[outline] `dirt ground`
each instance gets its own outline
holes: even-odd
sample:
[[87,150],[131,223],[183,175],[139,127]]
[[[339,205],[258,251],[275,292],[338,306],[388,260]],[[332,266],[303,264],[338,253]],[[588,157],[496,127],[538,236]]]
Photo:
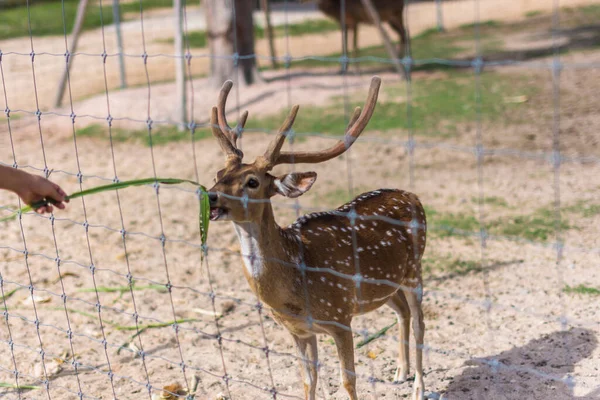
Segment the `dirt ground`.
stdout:
[[[484,221],[518,218],[544,206],[553,211],[558,186],[563,219],[573,228],[560,229],[564,247],[553,246],[554,237],[535,242],[511,235],[491,235],[482,249],[476,228],[471,236],[443,235],[432,226],[425,256],[425,386],[431,398],[464,399],[600,399],[599,295],[564,293],[566,285],[600,288],[600,213],[584,211],[598,206],[600,185],[600,116],[597,95],[600,89],[600,51],[589,49],[560,56],[565,65],[559,80],[560,151],[565,158],[557,175],[551,163],[556,98],[550,72],[526,64],[494,68],[496,72],[537,87],[524,104],[499,121],[482,123],[482,144],[496,153],[486,156],[479,171],[475,153],[477,123],[461,122],[454,137],[446,138],[419,136],[413,157],[406,151],[407,130],[366,131],[348,155],[310,168],[320,175],[313,189],[299,200],[300,213],[337,207],[351,184],[354,194],[382,187],[402,188],[416,192],[426,206],[439,212],[479,216],[477,197],[492,199],[483,208]],[[14,366],[19,370],[19,384],[38,385],[48,375],[51,388],[18,392],[0,388],[0,398],[52,399],[101,398],[143,399],[160,392],[161,387],[199,377],[197,399],[267,399],[274,385],[280,398],[303,398],[303,387],[291,338],[258,305],[242,273],[238,243],[230,223],[211,223],[207,263],[202,265],[197,216],[198,202],[192,186],[159,188],[144,186],[72,201],[67,211],[56,213],[54,219],[33,214],[3,224],[0,236],[0,269],[8,323],[0,322],[0,382],[15,383]],[[153,176],[187,178],[209,185],[224,159],[214,140],[175,142],[151,148],[134,142],[114,143],[98,138],[79,138],[74,143],[71,118],[44,114],[39,123],[31,116],[0,123],[0,162],[11,166],[14,160],[31,172],[52,168],[52,178],[69,192],[79,191],[77,171],[81,171],[83,189],[110,182],[116,175],[121,180]],[[323,105],[344,94],[359,99],[365,95],[371,75],[338,75],[297,71],[289,80],[279,72],[270,72],[271,82],[238,90],[230,103],[232,121],[240,109],[249,109],[250,117],[267,116],[292,103]],[[395,328],[355,352],[359,398],[401,399],[410,396],[413,383],[391,384],[396,365],[398,341]],[[109,93],[112,116],[134,119],[114,122],[123,129],[143,129],[148,109],[147,88]],[[318,396],[324,399],[346,399],[340,383],[337,355],[330,337],[319,337],[320,368]],[[383,308],[352,321],[356,342],[395,321],[391,309]],[[105,94],[75,102],[77,130],[107,116]],[[173,106],[173,84],[153,84],[150,111],[153,120],[168,120]],[[195,115],[207,115],[217,96],[216,89],[205,90],[206,80],[195,79]],[[255,132],[242,141],[247,160],[263,152],[270,136]],[[287,225],[296,218],[295,201],[276,199],[275,207],[279,225]],[[520,32],[505,41],[516,51],[533,47],[535,35]],[[147,329],[134,339],[136,314],[139,326],[186,319],[176,332],[171,326]],[[331,139],[312,137],[294,148],[319,149],[331,143]],[[17,207],[17,197],[1,192],[2,216]],[[415,73],[414,83],[446,77],[440,71]],[[458,261],[479,266],[463,272],[444,267]],[[125,288],[131,275],[139,290],[110,292],[105,288]],[[384,86],[397,81],[397,75],[379,70]],[[552,57],[530,61],[550,65]],[[216,323],[212,310],[225,314]],[[406,118],[405,108],[398,111],[398,118]],[[101,305],[102,330],[96,303]],[[40,79],[39,86],[53,85]],[[39,349],[46,353],[43,364]]]

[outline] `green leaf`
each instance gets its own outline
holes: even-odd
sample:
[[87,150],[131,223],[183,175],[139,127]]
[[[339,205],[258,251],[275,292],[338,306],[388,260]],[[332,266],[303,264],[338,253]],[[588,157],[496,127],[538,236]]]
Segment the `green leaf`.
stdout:
[[207,242],[208,233],[210,218],[210,204],[208,194],[205,188],[202,187],[200,191],[200,213],[199,218],[201,237],[202,246],[203,246],[202,253],[204,256],[206,242]]

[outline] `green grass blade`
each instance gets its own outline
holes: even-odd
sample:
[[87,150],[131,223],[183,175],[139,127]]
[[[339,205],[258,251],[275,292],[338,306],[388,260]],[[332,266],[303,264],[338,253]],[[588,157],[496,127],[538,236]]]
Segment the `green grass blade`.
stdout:
[[383,328],[374,334],[359,342],[356,346],[357,350],[358,349],[377,339],[382,336],[391,328],[397,324],[397,321],[394,321],[393,323]]
[[182,319],[178,319],[174,321],[161,323],[154,323],[143,325],[139,325],[125,326],[117,325],[115,329],[125,331],[140,330],[144,330],[157,328],[168,327],[174,324],[179,324],[191,322],[197,322],[201,320],[193,318],[184,318]]
[[99,286],[96,288],[88,288],[78,289],[77,292],[88,293],[93,292],[112,293],[125,293],[131,290],[135,291],[150,290],[164,291],[165,293],[167,290],[165,285],[147,285],[145,286],[132,286],[131,288],[128,286],[111,287]]
[[176,184],[189,183],[198,186],[202,186],[195,182],[190,180],[170,178],[147,178],[145,179],[141,179],[125,181],[96,187],[84,190],[67,196],[68,199],[72,199],[102,192],[116,190],[134,186],[153,184],[157,182],[163,184]]
[[20,289],[22,289],[20,287],[16,288],[11,290],[12,291],[6,292],[4,296],[0,297],[0,301],[5,301],[11,297],[13,295]]
[[[200,187],[202,191],[206,192],[206,188],[198,183],[190,180],[170,178],[144,178],[146,179],[141,179],[125,181],[115,183],[96,187],[88,189],[66,196],[68,200],[102,192],[123,189],[128,187],[145,185],[157,183],[166,184],[179,184],[188,183]],[[56,203],[51,199],[47,199],[42,201],[26,206],[9,216],[0,219],[0,222],[4,222],[15,218],[17,215],[31,211],[49,203],[51,204]]]
[[40,386],[28,385],[17,385],[5,382],[0,382],[0,388],[5,388],[21,390],[37,390],[42,388]]

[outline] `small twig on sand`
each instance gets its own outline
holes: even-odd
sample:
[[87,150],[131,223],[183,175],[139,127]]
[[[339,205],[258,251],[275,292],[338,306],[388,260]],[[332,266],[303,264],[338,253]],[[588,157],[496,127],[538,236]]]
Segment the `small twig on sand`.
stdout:
[[223,314],[209,310],[207,310],[199,308],[193,308],[192,311],[199,314],[217,317],[217,318],[221,318],[223,315]]

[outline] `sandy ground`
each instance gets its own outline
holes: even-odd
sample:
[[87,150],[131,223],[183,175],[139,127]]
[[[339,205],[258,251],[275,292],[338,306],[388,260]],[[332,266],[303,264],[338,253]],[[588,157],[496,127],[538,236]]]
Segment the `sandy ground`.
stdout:
[[[257,304],[243,276],[237,241],[230,224],[211,224],[208,263],[201,265],[196,198],[192,187],[161,187],[157,196],[154,187],[133,188],[76,201],[52,219],[31,214],[5,224],[0,235],[0,268],[3,294],[20,289],[0,305],[8,307],[8,323],[0,323],[0,382],[14,383],[15,363],[21,384],[39,384],[47,373],[51,389],[22,392],[22,399],[73,399],[80,390],[88,398],[112,398],[149,399],[147,386],[155,393],[164,386],[199,376],[198,398],[271,399],[270,388],[275,386],[280,398],[302,398],[303,391],[291,338]],[[600,287],[598,228],[600,216],[565,211],[562,216],[576,228],[563,231],[564,246],[558,260],[555,246],[518,241],[513,237],[491,237],[482,253],[478,237],[441,237],[431,234],[425,260],[483,260],[484,273],[473,271],[464,275],[438,269],[426,274],[424,303],[426,322],[425,382],[427,391],[451,399],[600,399],[598,296],[564,294],[564,285]],[[473,152],[453,150],[475,145],[476,124],[465,123],[454,137],[438,142],[420,136],[414,158],[414,183],[409,180],[411,160],[403,143],[408,137],[407,131],[367,132],[347,156],[312,167],[320,176],[313,190],[298,200],[304,211],[338,206],[332,192],[348,189],[350,177],[355,191],[395,186],[416,192],[427,206],[442,212],[459,212],[477,215],[478,169]],[[83,172],[83,188],[97,186],[116,176],[121,180],[152,176],[192,178],[209,185],[224,159],[213,140],[173,143],[152,148],[132,143],[115,143],[113,147],[104,139],[72,138],[72,123],[69,117],[43,115],[38,126],[34,117],[12,120],[10,134],[3,120],[0,161],[12,165],[11,136],[17,162],[31,172],[49,166],[53,178],[69,192],[79,190],[77,171]],[[485,218],[513,218],[553,204],[555,193],[553,166],[538,155],[552,151],[553,86],[550,77],[524,66],[499,69],[498,73],[530,76],[526,84],[540,86],[524,106],[501,122],[483,124],[483,141],[486,149],[515,150],[484,158],[483,171],[483,196],[503,198],[508,207],[484,206]],[[560,81],[561,154],[577,158],[560,166],[559,182],[561,205],[597,204],[600,186],[597,94],[600,80],[598,69],[564,69]],[[301,75],[283,79],[241,90],[230,106],[250,109],[251,116],[268,115],[289,102],[321,104],[346,93],[361,98],[369,84],[369,76]],[[396,365],[397,337],[394,329],[355,353],[360,398],[401,399],[411,394],[411,383],[391,384]],[[328,337],[319,337],[320,369],[319,399],[344,399],[335,348]],[[144,121],[147,116],[147,91],[143,88],[110,94],[112,115]],[[395,321],[391,309],[383,308],[353,321],[357,342],[365,330],[371,334]],[[76,129],[97,120],[83,115],[106,117],[106,98],[102,95],[75,103]],[[168,120],[173,87],[153,84],[150,108],[153,120]],[[134,312],[140,325],[193,317],[197,321],[180,324],[177,334],[171,326],[146,330],[126,350],[117,351],[135,332]],[[195,113],[205,115],[216,99],[216,89],[205,90],[201,79],[195,81]],[[86,289],[127,286],[129,273],[140,287],[171,282],[172,291],[153,289],[106,293]],[[248,160],[263,152],[270,136],[256,132],[242,142]],[[564,63],[583,65],[600,62],[598,50],[564,55]],[[281,226],[295,220],[294,202],[277,199],[276,212]],[[327,139],[313,138],[296,146],[315,150],[331,143]],[[1,192],[0,204],[16,209],[17,198]],[[227,314],[217,322],[204,312],[214,308]],[[122,121],[120,127],[137,129],[144,127],[145,122]],[[0,398],[20,398],[14,390],[0,389]],[[443,75],[422,73],[414,79],[443,79]],[[18,81],[22,75],[10,69],[8,79]],[[398,79],[389,73],[381,73],[384,83]],[[53,79],[39,83],[48,91]],[[38,351],[41,346],[46,354],[44,365]],[[101,304],[102,331],[96,304]],[[27,286],[34,285],[33,304]],[[134,353],[143,347],[144,358]],[[216,341],[217,326],[223,340]],[[185,361],[185,378],[179,365]],[[77,370],[71,363],[74,351]]]

